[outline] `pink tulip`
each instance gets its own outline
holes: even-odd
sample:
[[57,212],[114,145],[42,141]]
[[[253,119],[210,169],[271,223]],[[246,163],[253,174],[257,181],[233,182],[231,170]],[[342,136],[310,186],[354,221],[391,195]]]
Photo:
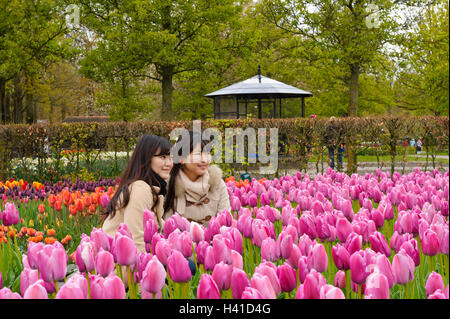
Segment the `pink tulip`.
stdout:
[[427,298],[429,299],[448,299],[444,293],[439,289],[437,290],[432,294]]
[[282,291],[285,292],[290,292],[296,288],[297,286],[297,282],[296,273],[295,269],[294,269],[286,263],[284,263],[284,264],[277,267],[277,273]]
[[198,244],[199,242],[204,240],[204,231],[202,226],[197,223],[193,222],[191,222],[190,231],[192,241]]
[[3,280],[1,272],[0,273],[0,290],[3,286]]
[[436,233],[432,230],[428,229],[424,232],[422,240],[422,251],[424,255],[430,256],[434,256],[439,253],[440,248],[439,245],[439,240]]
[[376,233],[372,233],[369,237],[369,240],[371,244],[372,249],[376,252],[382,253],[386,255],[386,256],[390,258],[391,252],[390,248],[383,234],[379,232],[374,232]]
[[417,242],[415,239],[410,239],[409,241],[405,241],[400,247],[399,250],[404,249],[409,256],[413,259],[416,267],[420,265],[420,254]]
[[290,266],[296,269],[297,269],[298,265],[298,261],[301,256],[301,252],[299,247],[297,245],[293,244],[292,246],[292,250],[290,256],[286,261]]
[[176,229],[177,229],[177,226],[175,221],[172,217],[174,216],[172,216],[165,221],[164,226],[164,237],[167,239],[172,232]]
[[220,290],[226,290],[230,289],[231,285],[231,278],[233,270],[233,266],[231,265],[226,264],[222,261],[215,265],[212,275],[213,278]]
[[43,285],[43,280],[39,280],[29,286],[25,291],[23,297],[25,299],[48,299],[48,295],[46,290]]
[[339,272],[336,272],[334,280],[334,285],[339,288],[341,289],[345,289],[346,287],[346,281],[345,272],[341,270],[337,271]]
[[90,235],[90,238],[92,242],[93,242],[96,249],[103,249],[106,251],[110,251],[113,238],[107,235],[102,229],[98,229],[94,227]]
[[445,286],[441,275],[433,271],[429,276],[427,280],[425,288],[426,292],[426,295],[429,296],[433,294],[436,290],[440,290],[443,291],[445,290]]
[[246,214],[241,216],[240,216],[238,220],[237,225],[238,230],[242,233],[244,237],[249,238],[251,238],[253,235],[253,219],[250,215]]
[[384,254],[380,254],[376,256],[375,264],[373,265],[369,265],[369,268],[372,268],[382,274],[387,278],[389,286],[389,288],[391,288],[395,285],[396,281],[395,275],[394,275],[391,264],[388,258]]
[[252,193],[248,196],[248,203],[250,207],[256,207],[258,203],[258,199],[256,194]]
[[218,262],[222,261],[228,264],[232,264],[232,260],[231,251],[230,247],[227,245],[226,241],[228,241],[228,239],[224,238],[219,235],[215,235],[213,239],[213,245],[212,245],[214,253],[215,259],[215,263],[220,263]]
[[301,256],[298,260],[298,273],[300,282],[303,284],[307,275],[308,273],[309,275],[310,270],[307,263],[307,257],[305,256]]
[[19,214],[17,209],[14,203],[6,203],[2,214],[0,210],[0,217],[2,218],[4,227],[5,226],[9,226],[18,224],[20,220]]
[[390,288],[388,280],[385,275],[378,272],[374,272],[368,276],[366,280],[366,284],[364,293],[366,298],[375,299],[389,299],[390,293]]
[[69,279],[67,281],[61,288],[54,299],[88,299],[88,285],[85,276],[79,274],[73,276]]
[[367,268],[367,264],[364,257],[365,257],[363,251],[359,251],[354,253],[353,253],[350,258],[350,263],[351,279],[354,283],[359,284],[360,284],[364,283],[368,275]]
[[51,245],[45,245],[38,255],[38,266],[42,279],[47,282],[50,282],[63,280],[66,274],[67,266],[67,254],[64,248],[60,247],[56,247]]
[[449,286],[448,284],[445,290],[445,295],[446,299],[449,299]]
[[262,262],[255,268],[255,272],[259,273],[268,277],[275,293],[277,295],[281,294],[281,289],[280,282],[277,275],[277,268],[273,263],[269,262]]
[[89,280],[91,292],[91,299],[105,299],[105,295],[104,280],[105,280],[103,277],[89,274]]
[[203,274],[200,279],[199,284],[197,288],[197,298],[200,299],[220,299],[221,297],[219,289],[216,283],[211,275],[207,274]]
[[203,264],[205,259],[206,248],[209,246],[209,243],[205,241],[201,241],[196,245],[195,250],[197,261],[198,264]]
[[314,270],[310,270],[312,271],[308,274],[307,274],[303,285],[300,286],[297,292],[296,299],[320,299],[320,290],[322,286],[326,285],[326,281],[324,277],[319,273]]
[[149,218],[149,220],[145,221],[143,227],[144,225],[144,242],[147,243],[151,243],[152,239],[154,234],[158,232],[158,227],[156,222],[153,218]]
[[338,218],[336,222],[336,235],[340,242],[344,244],[346,241],[348,237],[353,230],[352,226],[346,218]]
[[332,257],[335,264],[338,269],[342,270],[346,270],[350,269],[350,255],[344,246],[342,246],[338,244],[335,245],[337,246],[332,246]]
[[377,209],[372,209],[370,215],[371,213],[371,218],[374,222],[377,229],[379,229],[383,226],[384,222],[384,213]]
[[345,247],[349,254],[351,255],[356,252],[362,249],[362,242],[363,241],[362,236],[357,234],[358,233],[351,233],[348,237],[346,242],[345,243]]
[[279,257],[279,252],[277,248],[278,248],[276,241],[272,238],[268,237],[262,241],[261,248],[261,255],[263,262],[264,260],[271,261],[277,261]]
[[317,237],[317,233],[313,218],[311,215],[303,214],[301,215],[299,226],[300,224],[300,236],[304,234],[307,234],[311,240],[315,239]]
[[322,299],[345,299],[345,296],[341,289],[338,288],[328,284],[326,284],[322,286],[319,291],[319,298]]
[[140,283],[142,288],[146,291],[155,294],[161,291],[165,283],[166,273],[164,267],[160,262],[156,256],[153,257],[148,263],[142,275],[142,279]]
[[108,197],[108,194],[104,193],[103,193],[100,199],[101,205],[104,211],[108,206],[110,201],[109,195]]
[[308,256],[309,252],[312,247],[312,241],[308,235],[305,234],[300,237],[298,246],[302,255],[304,256]]
[[293,239],[291,235],[290,235],[286,232],[282,232],[278,238],[277,243],[277,252],[279,252],[281,258],[286,259],[290,257],[292,250],[293,243]]
[[181,253],[176,250],[174,250],[167,260],[167,266],[170,277],[174,282],[188,282],[191,278],[192,274],[187,260]]
[[27,288],[32,284],[38,281],[38,272],[39,271],[28,268],[23,268],[25,269],[21,272],[20,279],[20,291],[22,296],[23,296]]
[[232,261],[233,259],[232,266],[236,268],[243,269],[243,260],[242,255],[237,252],[238,251],[233,250],[231,251],[232,257]]
[[22,299],[22,298],[18,293],[14,293],[7,287],[3,287],[5,288],[0,289],[0,300],[15,299]]
[[[158,233],[155,233],[152,238],[151,243],[151,251],[154,254],[156,254],[156,246],[161,239],[165,239],[164,236]],[[148,249],[147,251],[147,244],[146,246],[146,252],[150,252]]]
[[403,250],[399,250],[401,251],[394,256],[392,264],[392,269],[396,279],[396,283],[401,284],[406,284],[414,279],[414,273],[415,265],[413,259]]
[[328,257],[325,249],[323,245],[321,244],[315,244],[310,251],[307,258],[308,268],[311,269],[315,269],[316,271],[321,272],[321,273],[326,271],[328,267]]
[[236,251],[241,254],[243,253],[243,239],[242,235],[237,228],[233,227],[230,227],[223,235],[223,237],[229,240],[231,244],[230,248],[235,251]]
[[212,271],[214,268],[216,264],[216,260],[213,247],[208,245],[206,248],[205,252],[204,263],[205,270],[209,271],[210,270]]
[[240,210],[241,206],[242,206],[239,197],[235,196],[231,196],[230,201],[231,209],[236,212]]
[[29,242],[27,249],[27,258],[29,265],[32,269],[38,269],[38,256],[39,252],[43,249],[44,245],[43,243],[39,243]]
[[256,289],[251,287],[246,287],[241,296],[241,299],[265,299],[261,293]]
[[115,264],[113,255],[109,252],[102,249],[100,249],[95,258],[95,268],[97,273],[102,276],[105,277],[107,276],[114,271]]
[[235,299],[241,299],[243,293],[246,288],[250,286],[250,282],[245,271],[241,270],[243,269],[234,268],[232,272],[231,279],[231,287],[234,300]]
[[126,295],[125,286],[118,276],[111,274],[105,278],[103,284],[105,289],[104,294],[105,292],[105,299],[126,299]]
[[172,251],[172,249],[169,243],[166,239],[161,239],[158,243],[155,248],[155,252],[157,257],[162,264],[165,265],[167,264],[167,260],[170,255],[171,255]]
[[81,241],[76,250],[76,256],[75,261],[78,268],[80,272],[91,272],[95,267],[95,248],[94,244],[89,237],[84,237]]
[[115,251],[117,259],[117,263],[120,265],[124,265],[129,266],[136,264],[137,260],[138,249],[136,247],[133,241],[130,237],[124,236],[120,234],[116,234],[115,247]]
[[190,233],[186,231],[182,232],[178,239],[179,241],[180,252],[182,253],[185,258],[188,258],[193,255],[191,254],[193,253],[192,246],[193,246]]
[[[341,204],[341,209],[345,217],[350,220],[353,220],[354,216],[353,208],[352,206],[352,202],[348,200],[344,200]],[[345,242],[345,240],[341,242]]]
[[264,221],[260,219],[255,219],[252,224],[252,233],[253,237],[252,240],[252,244],[257,245],[255,246],[261,247],[262,241],[268,237],[271,237],[271,233],[268,224]]
[[[255,272],[251,279],[251,287],[256,289],[259,292],[263,299],[276,299],[276,294],[270,281],[269,277],[266,276],[259,273]],[[242,296],[242,298],[244,298],[245,290]]]

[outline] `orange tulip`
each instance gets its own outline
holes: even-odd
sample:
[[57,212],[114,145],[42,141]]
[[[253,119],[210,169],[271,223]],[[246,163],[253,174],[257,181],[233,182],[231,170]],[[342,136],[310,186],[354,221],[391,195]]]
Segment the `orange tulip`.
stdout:
[[56,232],[54,229],[50,229],[47,231],[47,235],[50,236],[55,236]]
[[4,236],[4,232],[2,231],[0,231],[0,238]]
[[87,195],[83,197],[84,206],[86,207],[91,205],[92,201],[91,203],[91,197],[88,195]]
[[31,237],[35,235],[36,234],[36,230],[32,228],[28,228],[27,233],[29,237]]
[[12,238],[13,237],[15,236],[15,231],[11,230],[9,230],[8,233],[8,237]]
[[77,209],[74,205],[70,205],[69,207],[69,211],[71,215],[75,216],[77,213]]
[[90,214],[94,214],[96,210],[96,206],[94,205],[90,205],[89,208],[89,212]]
[[39,204],[38,206],[38,210],[40,214],[43,214],[45,212],[45,208],[44,204]]
[[58,199],[55,203],[54,207],[56,211],[61,211],[62,209],[62,202],[59,200]]
[[50,206],[51,207],[53,208],[56,201],[56,196],[52,194],[50,196],[49,194],[48,201],[48,202]]
[[98,202],[98,200],[97,193],[92,193],[91,196],[91,201],[93,204],[97,204]]
[[76,209],[80,212],[82,212],[84,209],[83,201],[79,199],[77,199],[75,203],[75,205]]
[[45,244],[52,244],[56,242],[57,240],[53,237],[46,237],[44,240]]

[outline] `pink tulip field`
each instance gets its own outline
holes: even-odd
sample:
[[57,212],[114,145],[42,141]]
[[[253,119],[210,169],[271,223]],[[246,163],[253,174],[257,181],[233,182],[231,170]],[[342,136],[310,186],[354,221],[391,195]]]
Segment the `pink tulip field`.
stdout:
[[[418,169],[406,175],[385,173],[378,170],[373,174],[351,176],[328,169],[326,173],[313,179],[302,173],[261,181],[254,180],[244,185],[228,180],[227,185],[232,211],[224,211],[211,218],[207,227],[189,221],[177,213],[165,221],[164,228],[159,234],[153,212],[143,211],[145,252],[138,252],[126,223],[121,225],[114,238],[109,237],[99,228],[94,227],[90,233],[81,235],[81,240],[71,257],[60,242],[49,244],[29,242],[26,253],[22,254],[23,269],[20,275],[20,292],[3,286],[0,273],[0,299],[18,298],[97,299],[313,299],[449,299],[449,171],[422,172]],[[78,270],[67,276],[67,268],[69,263],[75,263]],[[191,274],[188,258],[197,266],[195,275]],[[12,247],[14,243],[9,242],[0,245]]]

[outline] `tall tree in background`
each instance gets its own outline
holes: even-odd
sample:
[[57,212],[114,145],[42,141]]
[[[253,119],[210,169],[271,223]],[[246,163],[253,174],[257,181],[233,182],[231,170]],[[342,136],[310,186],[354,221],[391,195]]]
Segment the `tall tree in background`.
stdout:
[[398,103],[402,109],[421,114],[449,115],[449,4],[447,0],[440,0],[437,5],[428,7],[421,12],[421,19],[415,28],[403,36],[402,46],[402,50],[399,54],[401,59],[400,62],[401,70],[399,79],[396,84]]
[[175,118],[172,106],[174,77],[183,73],[200,69],[206,64],[214,60],[218,52],[225,48],[218,46],[221,42],[217,40],[221,32],[226,31],[228,24],[239,17],[242,7],[231,0],[182,0],[178,1],[152,0],[136,0],[122,1],[105,0],[95,3],[91,1],[80,1],[82,16],[82,22],[91,30],[101,38],[96,49],[87,54],[86,58],[83,62],[82,72],[93,78],[100,76],[111,81],[129,76],[136,78],[149,78],[161,82],[162,100],[160,116],[162,120],[170,120]]
[[[427,5],[426,1],[402,1],[380,0],[375,2],[371,0],[307,0],[262,0],[259,8],[266,19],[277,26],[303,39],[307,39],[310,45],[320,49],[311,52],[318,52],[317,59],[340,66],[342,71],[343,80],[347,84],[349,101],[348,106],[348,116],[358,116],[358,100],[360,75],[367,73],[377,62],[382,61],[379,57],[385,55],[385,44],[396,42],[396,36],[400,30],[407,28],[407,24],[401,24],[391,15],[403,5]],[[347,146],[349,160],[348,165],[348,172],[354,172],[356,168],[356,155],[351,144]]]
[[[36,81],[36,77],[41,69],[60,59],[68,58],[74,53],[70,38],[63,38],[68,31],[64,17],[65,11],[61,1],[55,0],[26,1],[20,0],[10,1],[0,0],[0,122],[13,122],[20,123],[24,121],[31,123],[36,121],[36,103],[30,90]],[[12,93],[7,95],[8,86]]]

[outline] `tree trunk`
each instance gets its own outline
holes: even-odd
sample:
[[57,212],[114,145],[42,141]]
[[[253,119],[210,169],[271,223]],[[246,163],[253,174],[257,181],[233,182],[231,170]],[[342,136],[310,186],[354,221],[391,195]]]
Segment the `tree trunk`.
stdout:
[[14,123],[20,124],[23,123],[23,99],[22,88],[20,84],[20,75],[16,75],[13,80],[14,84],[13,103],[14,111],[13,109]]
[[0,76],[0,123],[6,123],[6,81],[2,78]]
[[[360,68],[358,64],[354,64],[350,66],[351,73],[350,77],[349,90],[350,101],[349,99],[349,117],[357,117],[358,101],[359,79]],[[347,146],[348,164],[347,168],[347,172],[349,175],[357,172],[357,155],[352,140]]]
[[161,66],[162,86],[162,101],[161,116],[161,120],[167,121],[170,120],[174,120],[173,112],[172,107],[172,98],[174,89],[172,84],[173,80],[173,66]]
[[27,92],[25,96],[26,110],[26,114],[25,121],[26,119],[26,124],[32,124],[35,122],[34,113],[34,101],[33,96],[32,94]]

